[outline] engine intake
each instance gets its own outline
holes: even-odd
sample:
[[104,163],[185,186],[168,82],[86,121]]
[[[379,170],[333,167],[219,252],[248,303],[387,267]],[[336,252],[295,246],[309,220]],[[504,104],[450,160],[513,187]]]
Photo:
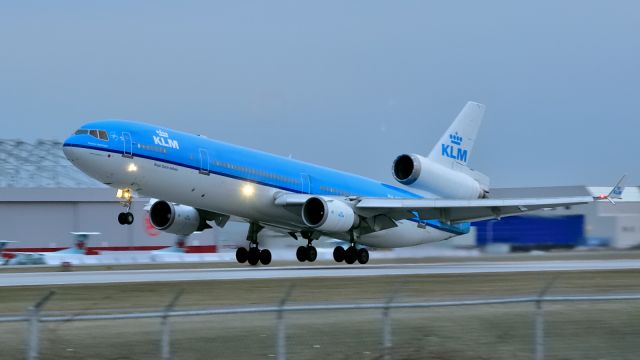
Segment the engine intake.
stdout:
[[170,233],[180,235],[189,235],[196,231],[200,230],[202,226],[201,218],[197,209],[189,206],[170,203],[163,200],[158,200],[150,207],[149,212],[150,222],[156,229]]
[[416,154],[404,154],[397,157],[394,162],[392,168],[392,172],[395,179],[402,184],[432,193],[436,195],[449,198],[465,199],[484,198],[488,191],[488,178],[484,175],[480,173],[464,167],[453,169]]
[[302,208],[302,218],[304,223],[310,227],[322,231],[332,233],[342,233],[350,230],[358,223],[358,218],[352,208],[344,202],[333,199],[327,199],[320,197],[310,197],[304,204]]
[[397,157],[394,162],[392,167],[393,171],[394,178],[399,182],[405,185],[409,185],[413,183],[418,179],[421,172],[421,166],[420,159],[416,155],[408,154],[404,154]]

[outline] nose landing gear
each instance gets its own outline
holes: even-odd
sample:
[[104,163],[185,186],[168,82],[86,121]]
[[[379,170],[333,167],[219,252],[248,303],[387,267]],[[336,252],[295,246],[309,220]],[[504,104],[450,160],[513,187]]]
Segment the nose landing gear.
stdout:
[[130,212],[120,212],[118,216],[118,221],[120,225],[129,225],[133,224],[134,220],[134,215]]
[[118,216],[118,221],[120,225],[129,225],[133,224],[134,220],[134,215],[130,211],[132,204],[132,194],[130,189],[118,189],[117,192],[116,197],[120,199],[121,205],[126,208],[126,212],[121,212]]

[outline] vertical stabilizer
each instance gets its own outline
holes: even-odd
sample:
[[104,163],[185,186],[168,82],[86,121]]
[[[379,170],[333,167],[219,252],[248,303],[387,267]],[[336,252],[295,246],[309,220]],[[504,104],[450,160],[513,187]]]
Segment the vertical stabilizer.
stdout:
[[428,158],[449,168],[455,168],[461,165],[466,166],[470,158],[473,147],[485,110],[485,106],[481,104],[473,102],[468,102],[430,153]]

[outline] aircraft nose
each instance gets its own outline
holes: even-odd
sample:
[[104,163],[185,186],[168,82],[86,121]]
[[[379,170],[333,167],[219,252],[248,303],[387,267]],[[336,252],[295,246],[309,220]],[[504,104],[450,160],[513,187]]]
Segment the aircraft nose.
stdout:
[[74,161],[76,158],[76,153],[75,149],[71,146],[69,144],[69,140],[72,138],[69,138],[64,141],[63,147],[62,149],[65,156],[69,161]]

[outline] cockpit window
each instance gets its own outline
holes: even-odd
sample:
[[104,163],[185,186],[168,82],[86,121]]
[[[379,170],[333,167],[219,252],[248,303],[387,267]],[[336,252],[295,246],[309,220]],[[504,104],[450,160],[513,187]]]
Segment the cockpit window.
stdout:
[[106,131],[105,130],[101,130],[91,129],[92,130],[86,129],[79,129],[73,134],[78,135],[89,135],[95,138],[105,141],[109,141],[109,137]]

